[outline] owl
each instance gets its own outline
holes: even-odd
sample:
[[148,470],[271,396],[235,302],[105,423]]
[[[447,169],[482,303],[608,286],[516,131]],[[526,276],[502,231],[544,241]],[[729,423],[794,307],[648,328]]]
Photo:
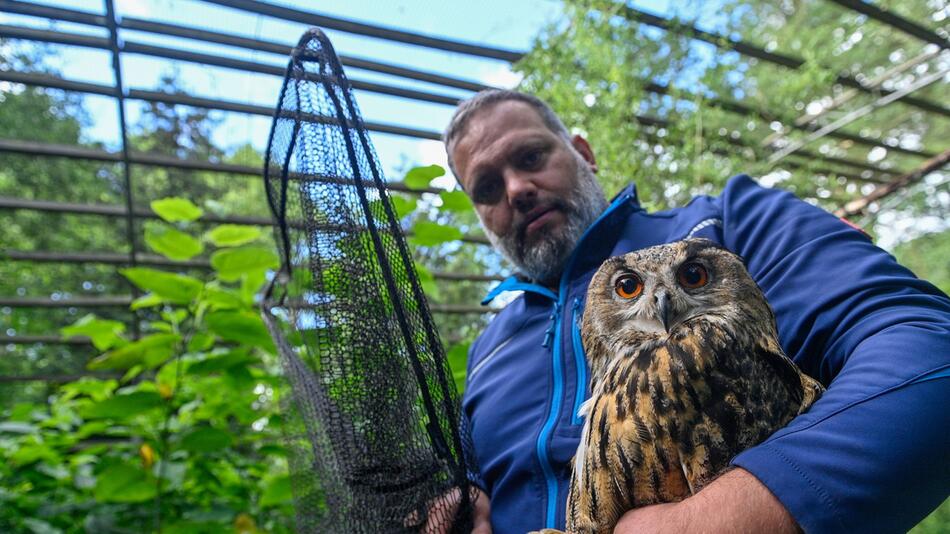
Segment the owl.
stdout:
[[568,532],[581,534],[610,533],[624,512],[650,504],[679,501],[692,495],[726,469],[734,455],[762,441],[814,404],[824,388],[797,368],[779,346],[774,313],[739,257],[708,240],[691,239],[638,251],[606,260],[590,281],[581,328],[583,343],[591,372],[591,398],[580,407],[586,421],[574,461],[566,512]]

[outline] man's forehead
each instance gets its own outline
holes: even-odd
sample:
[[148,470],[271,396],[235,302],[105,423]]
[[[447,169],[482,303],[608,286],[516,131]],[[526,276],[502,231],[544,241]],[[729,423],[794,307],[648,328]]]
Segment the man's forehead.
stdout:
[[[496,153],[507,146],[499,146],[497,142],[518,132],[533,133],[539,136],[554,136],[535,108],[526,103],[518,101],[504,101],[481,110],[471,117],[463,132],[458,136],[451,147],[456,164],[464,174],[468,174],[468,168],[474,163],[473,156],[480,152],[482,156]],[[476,156],[475,160],[483,159]]]
[[535,126],[548,129],[538,111],[532,106],[527,103],[515,100],[506,100],[476,111],[470,118],[466,127],[459,137],[459,141],[472,137],[477,138],[500,128],[507,129],[513,127],[530,127]]

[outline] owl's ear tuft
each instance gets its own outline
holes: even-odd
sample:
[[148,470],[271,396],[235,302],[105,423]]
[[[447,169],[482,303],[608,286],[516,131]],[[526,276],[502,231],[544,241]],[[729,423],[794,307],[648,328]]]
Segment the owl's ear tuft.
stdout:
[[682,241],[685,245],[684,250],[686,257],[694,257],[707,250],[715,250],[724,252],[738,259],[744,266],[746,263],[744,259],[724,246],[714,241],[704,238],[691,238]]
[[683,241],[685,245],[684,251],[688,257],[692,257],[705,250],[711,249],[728,251],[725,247],[711,240],[704,238],[691,238]]

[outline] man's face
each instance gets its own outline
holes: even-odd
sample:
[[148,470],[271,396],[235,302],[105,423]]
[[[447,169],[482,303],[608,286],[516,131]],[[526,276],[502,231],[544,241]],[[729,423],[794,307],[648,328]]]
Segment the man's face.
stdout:
[[584,139],[576,135],[571,144],[547,128],[538,113],[528,104],[516,101],[504,101],[479,111],[470,119],[464,133],[455,140],[451,148],[460,183],[471,198],[491,242],[513,263],[530,277],[543,282],[553,282],[560,273],[564,263],[583,232],[606,206],[602,191],[593,174],[596,169],[592,152]]

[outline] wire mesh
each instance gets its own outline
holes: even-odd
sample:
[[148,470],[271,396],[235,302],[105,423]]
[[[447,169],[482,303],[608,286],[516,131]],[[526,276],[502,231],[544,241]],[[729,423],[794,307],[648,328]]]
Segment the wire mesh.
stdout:
[[[307,31],[292,54],[275,115],[265,161],[265,180],[269,203],[277,224],[277,239],[283,266],[264,299],[264,317],[277,344],[292,393],[286,404],[290,464],[299,532],[413,532],[451,523],[451,532],[469,532],[473,509],[470,440],[459,424],[458,396],[402,231],[387,193],[386,184],[347,79],[328,39],[317,29]],[[448,494],[457,496],[458,505],[448,505]]]

